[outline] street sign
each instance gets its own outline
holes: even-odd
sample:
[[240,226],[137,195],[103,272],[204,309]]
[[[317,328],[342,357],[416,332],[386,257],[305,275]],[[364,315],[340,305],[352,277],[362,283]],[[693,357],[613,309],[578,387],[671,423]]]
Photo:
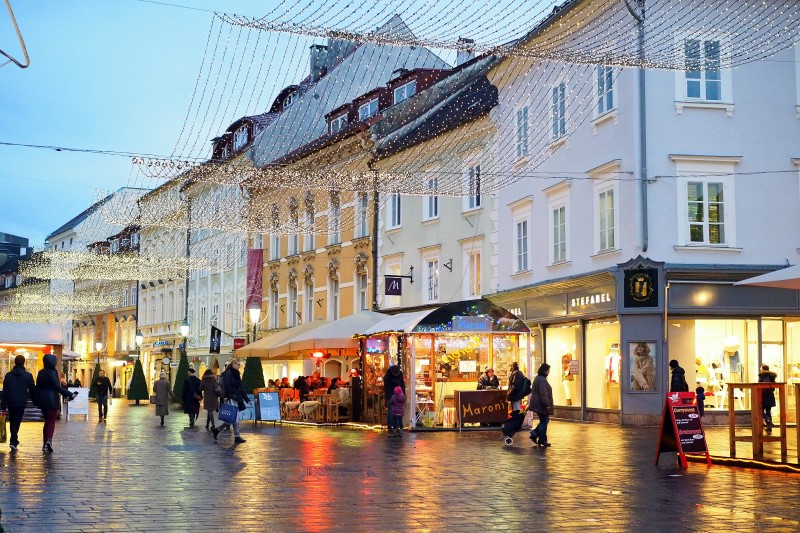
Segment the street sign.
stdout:
[[687,468],[686,454],[705,454],[708,466],[711,463],[701,417],[695,402],[696,394],[692,392],[672,392],[667,394],[665,400],[658,448],[655,463],[658,464],[660,454],[666,452],[678,452],[681,468]]

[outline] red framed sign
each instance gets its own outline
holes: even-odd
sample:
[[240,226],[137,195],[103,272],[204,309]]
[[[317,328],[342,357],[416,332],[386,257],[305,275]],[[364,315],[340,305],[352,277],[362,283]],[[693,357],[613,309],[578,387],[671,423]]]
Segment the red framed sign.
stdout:
[[711,466],[711,461],[708,451],[702,420],[696,404],[696,394],[692,392],[671,392],[666,395],[662,419],[658,448],[654,464],[658,464],[660,454],[666,452],[678,452],[681,468],[687,468],[686,455],[705,455],[707,464]]

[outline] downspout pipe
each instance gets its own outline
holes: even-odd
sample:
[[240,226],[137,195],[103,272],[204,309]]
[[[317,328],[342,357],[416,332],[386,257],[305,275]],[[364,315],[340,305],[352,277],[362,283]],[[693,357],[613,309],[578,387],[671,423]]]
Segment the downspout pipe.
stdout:
[[648,217],[648,200],[647,187],[648,183],[647,158],[646,98],[646,71],[644,67],[645,57],[644,47],[645,37],[645,0],[635,0],[636,6],[632,5],[631,0],[623,0],[631,16],[636,20],[638,28],[638,52],[640,63],[638,71],[639,109],[640,150],[639,157],[640,166],[639,173],[640,186],[642,239],[641,244],[642,253],[647,251],[649,242]]
[[372,293],[372,310],[375,312],[379,311],[378,300],[378,235],[379,213],[379,194],[377,185],[378,183],[378,172],[373,167],[375,160],[373,157],[368,163],[368,167],[373,173],[373,209],[371,241],[372,265],[373,274]]

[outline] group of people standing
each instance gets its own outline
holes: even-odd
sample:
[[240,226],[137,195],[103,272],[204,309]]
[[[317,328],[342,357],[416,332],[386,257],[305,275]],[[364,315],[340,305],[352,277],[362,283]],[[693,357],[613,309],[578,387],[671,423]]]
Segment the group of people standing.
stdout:
[[[235,405],[240,412],[250,401],[242,386],[241,373],[241,360],[233,359],[226,367],[218,380],[210,368],[205,371],[202,379],[198,378],[193,367],[189,368],[187,377],[184,381],[181,399],[184,413],[188,415],[190,427],[194,427],[200,413],[201,401],[203,408],[207,411],[206,424],[206,430],[210,430],[216,441],[221,430],[233,428],[234,442],[238,444],[246,442],[241,436],[238,420],[231,423],[225,422],[218,426],[216,422],[214,413],[218,411],[221,403]],[[169,415],[169,400],[175,401],[175,397],[166,373],[162,371],[158,379],[153,385],[156,409],[155,413],[160,419],[160,425],[165,426],[165,416]]]

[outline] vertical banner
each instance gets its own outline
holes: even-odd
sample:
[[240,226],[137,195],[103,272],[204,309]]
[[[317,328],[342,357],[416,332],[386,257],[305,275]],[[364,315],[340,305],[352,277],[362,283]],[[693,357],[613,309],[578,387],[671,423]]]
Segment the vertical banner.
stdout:
[[263,263],[263,249],[252,249],[248,251],[247,264],[246,308],[249,309],[256,307],[260,308],[262,299]]
[[211,328],[209,353],[219,354],[221,345],[221,335],[222,331],[216,327],[212,325]]

